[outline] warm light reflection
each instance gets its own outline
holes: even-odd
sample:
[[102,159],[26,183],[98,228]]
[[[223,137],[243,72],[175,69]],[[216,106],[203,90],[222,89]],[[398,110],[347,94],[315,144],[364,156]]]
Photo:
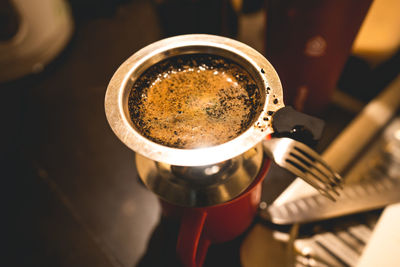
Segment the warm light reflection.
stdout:
[[214,166],[209,167],[204,170],[204,173],[207,175],[212,175],[218,173],[220,171],[220,167],[218,165],[214,165]]
[[367,60],[372,64],[378,64],[393,55],[400,47],[400,18],[399,14],[400,8],[400,0],[374,0],[358,34],[353,45],[353,53]]
[[400,129],[399,129],[395,131],[394,136],[396,139],[400,141]]

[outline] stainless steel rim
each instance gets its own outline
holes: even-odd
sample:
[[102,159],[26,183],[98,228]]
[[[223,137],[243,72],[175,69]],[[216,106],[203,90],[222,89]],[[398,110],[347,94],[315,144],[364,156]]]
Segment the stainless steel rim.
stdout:
[[[270,123],[273,112],[284,106],[281,85],[278,75],[270,63],[262,55],[252,48],[240,42],[227,38],[218,36],[201,34],[192,34],[168,38],[151,44],[140,50],[125,61],[118,69],[112,78],[108,86],[105,99],[105,110],[109,124],[119,139],[132,150],[152,160],[178,166],[200,166],[213,164],[233,158],[247,151],[253,147],[273,131]],[[128,109],[128,96],[134,82],[146,69],[164,59],[178,54],[206,53],[219,55],[231,59],[246,69],[256,81],[260,89],[262,107],[257,118],[252,126],[243,133],[231,141],[215,146],[196,149],[180,149],[163,146],[152,141],[140,134],[131,121]]]

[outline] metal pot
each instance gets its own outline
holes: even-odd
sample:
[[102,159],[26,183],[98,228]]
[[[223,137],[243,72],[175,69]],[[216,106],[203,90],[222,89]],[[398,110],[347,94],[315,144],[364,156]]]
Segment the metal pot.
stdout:
[[[272,132],[271,121],[273,112],[283,107],[282,88],[279,78],[273,67],[260,53],[243,43],[227,38],[218,36],[201,34],[194,34],[172,37],[150,44],[127,59],[118,69],[109,83],[105,99],[105,108],[108,121],[113,130],[123,143],[136,152],[136,162],[139,175],[145,184],[161,198],[171,203],[190,207],[214,205],[228,201],[241,194],[253,181],[261,167],[263,162],[263,152],[260,143],[268,135]],[[130,119],[128,107],[128,97],[134,83],[139,76],[152,65],[170,57],[185,54],[195,54],[202,53],[217,55],[231,60],[243,67],[253,78],[258,85],[260,100],[257,114],[250,127],[237,137],[225,143],[209,147],[192,149],[179,149],[158,144],[143,136]]]

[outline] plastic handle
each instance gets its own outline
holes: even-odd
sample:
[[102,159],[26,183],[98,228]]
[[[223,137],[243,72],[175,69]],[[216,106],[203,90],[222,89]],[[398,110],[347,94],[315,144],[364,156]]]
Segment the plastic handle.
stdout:
[[207,212],[204,210],[188,210],[184,214],[182,218],[178,237],[177,246],[177,253],[180,260],[184,267],[202,267],[210,242],[202,233],[207,216]]

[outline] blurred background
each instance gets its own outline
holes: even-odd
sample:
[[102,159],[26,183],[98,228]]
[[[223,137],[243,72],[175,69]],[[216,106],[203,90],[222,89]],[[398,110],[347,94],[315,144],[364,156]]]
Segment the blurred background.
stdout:
[[[108,82],[120,64],[139,49],[162,38],[189,33],[206,33],[226,36],[246,43],[265,55],[276,69],[281,79],[285,96],[285,103],[325,121],[325,131],[316,150],[323,151],[369,101],[382,91],[400,72],[400,20],[398,14],[400,2],[396,0],[266,0],[4,0],[0,0],[0,77],[2,128],[1,132],[2,194],[6,211],[3,216],[6,254],[4,266],[178,266],[174,254],[174,226],[160,223],[160,208],[155,195],[139,183],[133,160],[135,155],[115,137],[108,125],[104,113],[104,97]],[[241,266],[239,252],[243,236],[231,242],[211,247],[204,266]],[[270,204],[294,178],[290,177],[272,177],[267,181],[269,190],[264,190],[263,199]]]

